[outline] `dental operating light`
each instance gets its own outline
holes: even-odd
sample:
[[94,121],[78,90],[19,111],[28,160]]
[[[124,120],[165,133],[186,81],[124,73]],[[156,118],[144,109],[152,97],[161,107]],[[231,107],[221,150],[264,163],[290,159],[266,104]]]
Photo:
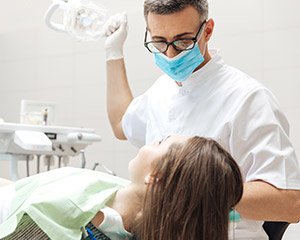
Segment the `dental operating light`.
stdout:
[[[53,0],[45,15],[45,21],[47,26],[52,29],[58,32],[63,32],[68,34],[76,38],[77,40],[84,41],[99,40],[103,35],[102,29],[105,23],[108,18],[107,10],[103,6],[97,5],[90,0]],[[53,21],[53,15],[59,11],[63,11],[63,19],[61,23]]]

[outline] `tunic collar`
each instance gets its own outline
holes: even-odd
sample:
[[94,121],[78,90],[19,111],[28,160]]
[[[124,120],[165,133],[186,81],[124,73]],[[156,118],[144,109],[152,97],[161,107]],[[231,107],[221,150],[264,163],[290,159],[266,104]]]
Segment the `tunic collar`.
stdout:
[[224,61],[223,60],[219,54],[219,50],[215,49],[208,50],[213,58],[208,62],[201,68],[199,69],[195,72],[186,80],[182,82],[182,86],[177,86],[180,88],[189,88],[197,85],[202,84],[206,81],[209,80],[211,75],[216,72],[216,70],[223,66],[224,65]]

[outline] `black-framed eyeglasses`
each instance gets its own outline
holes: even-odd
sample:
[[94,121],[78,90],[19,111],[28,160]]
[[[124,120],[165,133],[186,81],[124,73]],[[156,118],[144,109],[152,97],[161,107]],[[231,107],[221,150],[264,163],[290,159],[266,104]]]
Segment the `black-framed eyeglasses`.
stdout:
[[196,37],[190,38],[182,38],[171,42],[163,41],[151,41],[147,42],[147,33],[148,31],[146,29],[144,41],[144,46],[152,53],[165,53],[168,49],[171,44],[174,48],[174,49],[181,52],[181,51],[185,51],[193,49],[198,40],[199,35],[202,29],[202,28],[206,22],[206,20],[204,20],[200,26],[198,31],[195,36]]

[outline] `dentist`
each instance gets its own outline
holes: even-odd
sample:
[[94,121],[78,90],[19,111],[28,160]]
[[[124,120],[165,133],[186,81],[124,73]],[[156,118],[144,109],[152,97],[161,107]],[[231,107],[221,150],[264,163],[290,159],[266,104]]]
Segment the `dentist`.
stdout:
[[207,136],[216,140],[234,156],[240,166],[244,179],[244,193],[241,201],[237,206],[237,210],[241,215],[242,219],[235,227],[235,239],[269,239],[262,227],[264,221],[275,221],[298,222],[300,218],[300,173],[294,149],[289,139],[289,125],[274,96],[269,90],[257,81],[244,73],[230,66],[226,65],[217,51],[208,49],[208,43],[213,34],[214,26],[214,21],[208,17],[208,5],[207,0],[144,0],[144,13],[147,26],[144,41],[144,45],[153,56],[156,64],[165,74],[158,78],[144,94],[134,98],[131,92],[127,79],[123,54],[123,45],[127,36],[127,20],[125,14],[116,15],[110,18],[105,27],[106,31],[107,83],[107,108],[110,122],[115,136],[119,139],[126,139],[138,148],[172,134]]

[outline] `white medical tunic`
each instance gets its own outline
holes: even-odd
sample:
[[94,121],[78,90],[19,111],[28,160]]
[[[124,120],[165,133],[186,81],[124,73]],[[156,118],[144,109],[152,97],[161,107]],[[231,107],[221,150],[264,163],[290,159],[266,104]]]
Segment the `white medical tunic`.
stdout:
[[[285,116],[279,108],[277,101],[271,92],[259,82],[240,71],[225,64],[216,51],[211,51],[213,58],[201,69],[193,73],[191,77],[182,83],[182,87],[178,86],[173,80],[166,75],[162,75],[146,92],[133,100],[129,106],[122,120],[122,125],[125,136],[133,145],[140,147],[171,134],[190,135],[195,135],[212,138],[218,141],[226,150],[230,152],[239,165],[245,181],[262,180],[282,189],[300,189],[300,172],[294,149],[289,139],[289,125]],[[243,220],[235,225],[235,239],[267,239],[261,226],[263,222]]]

